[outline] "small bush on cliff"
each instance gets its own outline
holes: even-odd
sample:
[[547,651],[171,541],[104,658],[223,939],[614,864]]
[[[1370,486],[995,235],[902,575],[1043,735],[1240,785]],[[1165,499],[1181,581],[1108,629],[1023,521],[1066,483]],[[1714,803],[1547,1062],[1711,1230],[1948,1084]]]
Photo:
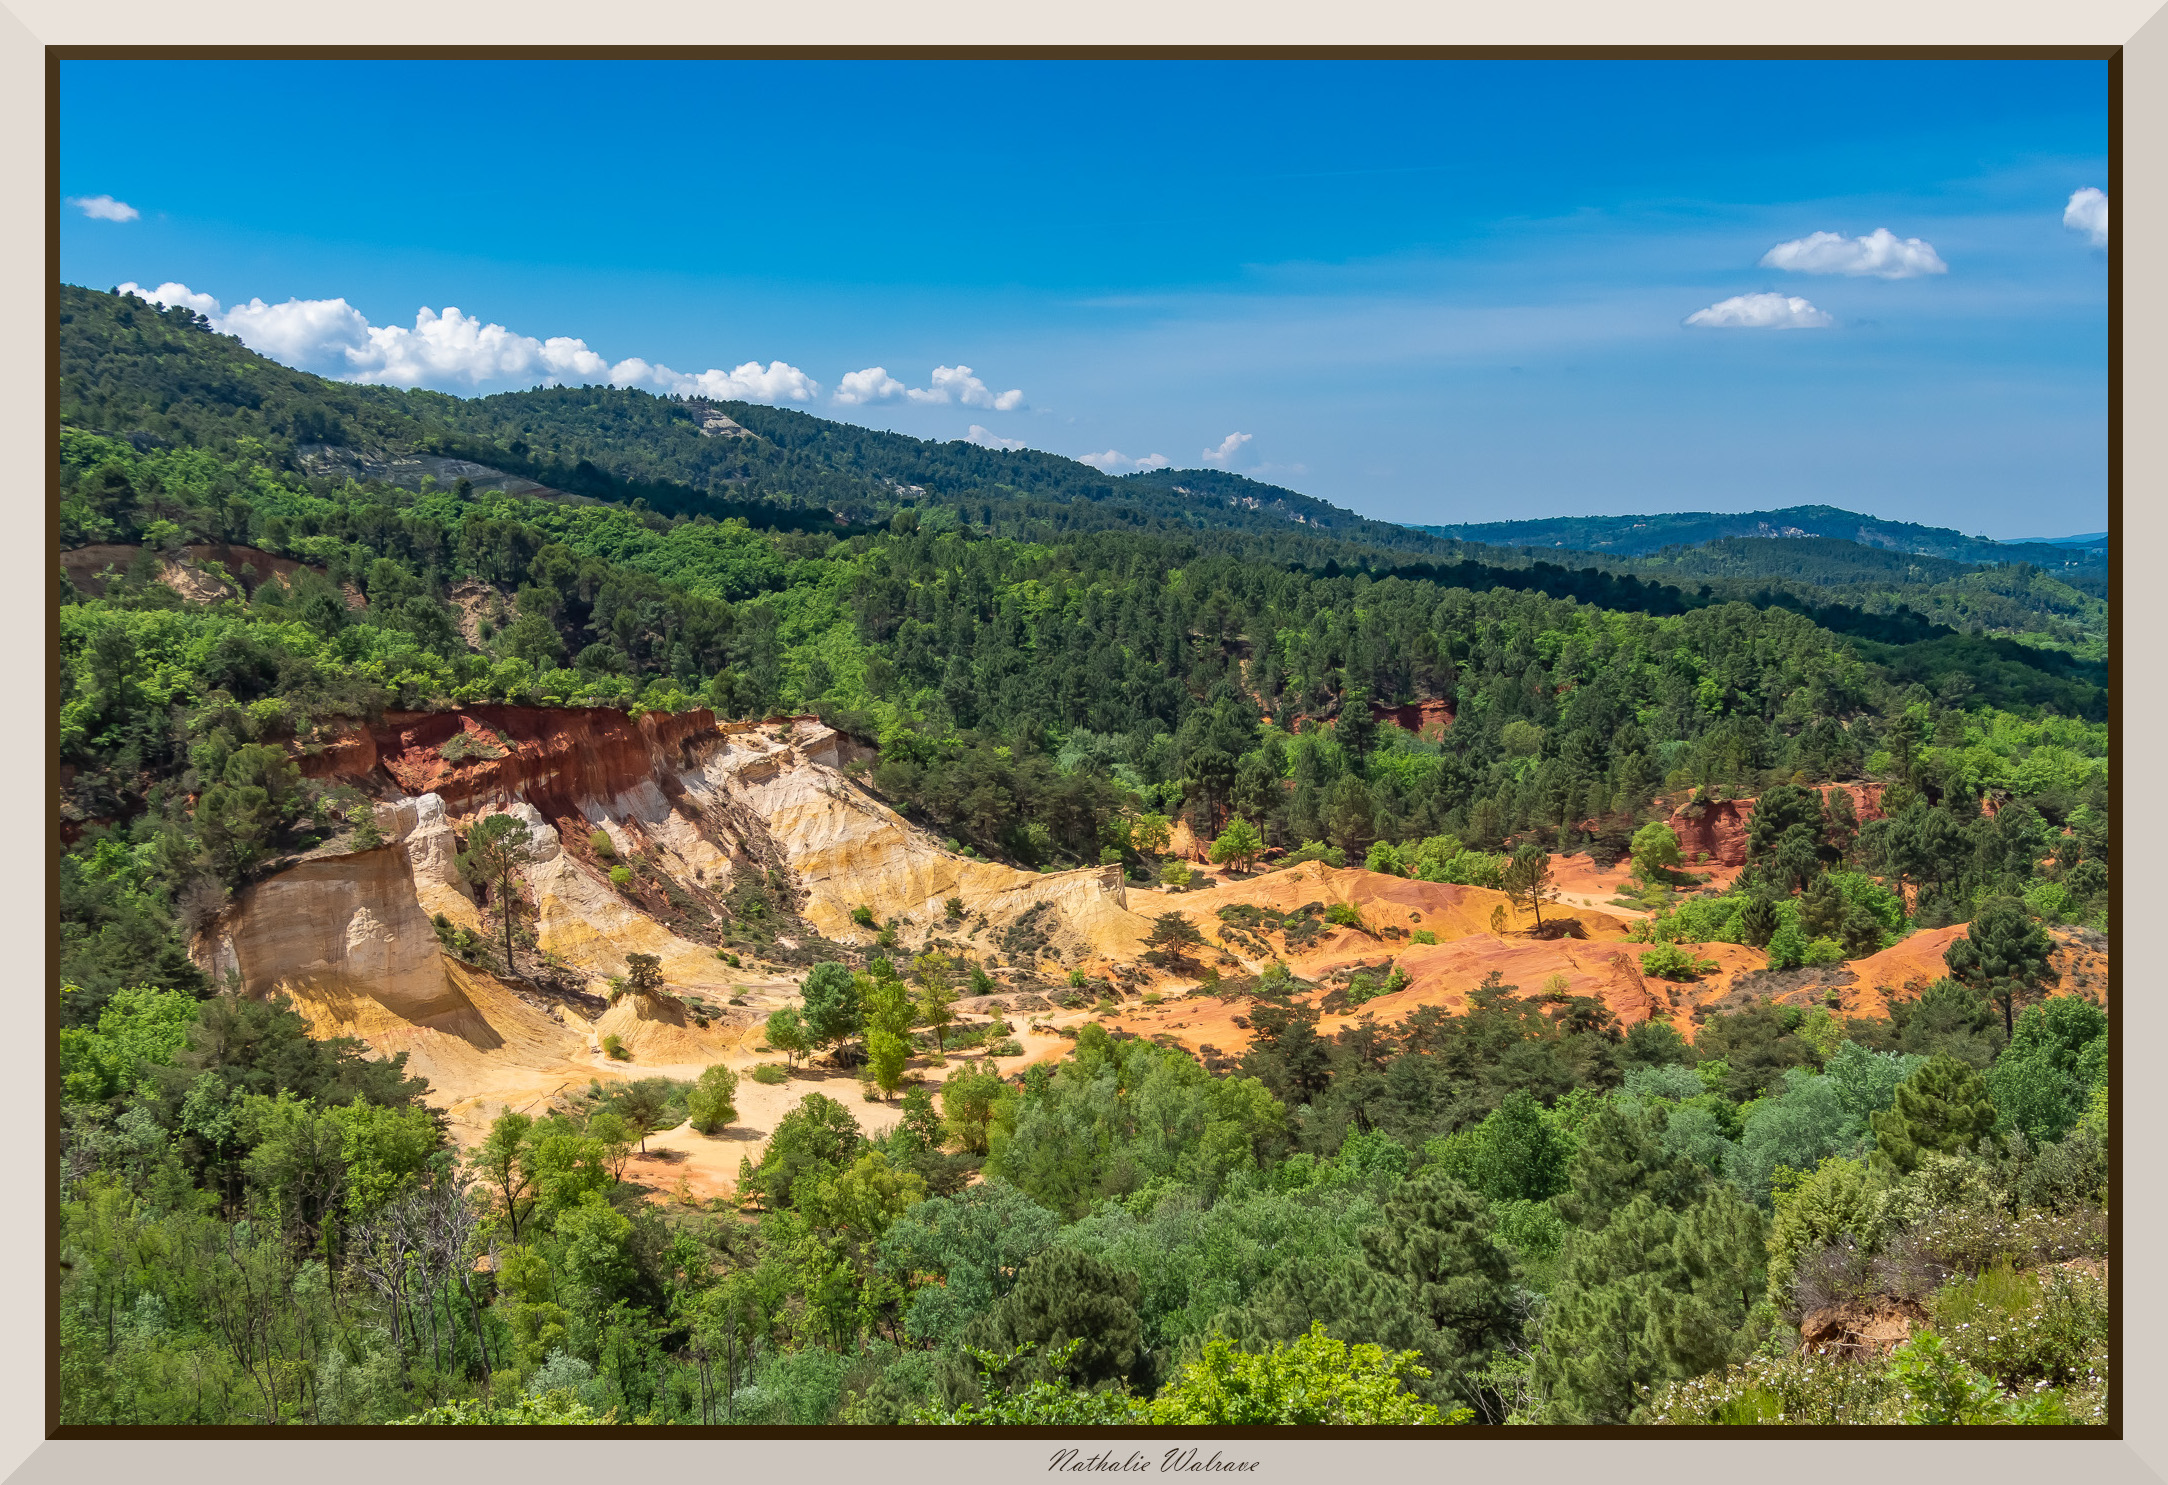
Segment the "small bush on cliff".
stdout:
[[601,1037],[601,1046],[606,1056],[614,1060],[630,1061],[631,1053],[624,1045],[620,1037],[613,1032]]
[[452,737],[438,747],[439,756],[446,761],[455,763],[476,759],[496,759],[506,756],[506,750],[483,737],[463,730]]
[[609,879],[613,887],[622,892],[630,889],[633,883],[633,873],[627,868],[621,865],[611,867],[609,871]]
[[616,855],[614,842],[607,832],[598,828],[591,832],[589,842],[591,849],[596,856],[604,860],[614,860]]

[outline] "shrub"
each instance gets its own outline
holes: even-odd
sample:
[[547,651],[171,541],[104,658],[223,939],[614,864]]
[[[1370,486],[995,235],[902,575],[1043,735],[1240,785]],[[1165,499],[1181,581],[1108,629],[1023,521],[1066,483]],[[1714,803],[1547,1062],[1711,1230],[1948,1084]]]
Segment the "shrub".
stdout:
[[603,860],[614,860],[616,855],[614,843],[609,834],[604,830],[597,828],[590,833],[589,844],[594,854]]
[[734,1099],[738,1079],[736,1073],[725,1065],[717,1064],[706,1069],[685,1096],[687,1112],[694,1128],[704,1134],[714,1134],[737,1118]]
[[1938,1333],[1957,1360],[1991,1377],[2005,1389],[2013,1391],[2037,1385],[2066,1386],[2081,1379],[2089,1371],[2104,1372],[2110,1315],[2105,1281],[2089,1273],[2061,1267],[2029,1272],[2015,1271],[2005,1261],[1971,1279],[1956,1280],[1934,1295],[1929,1307]]
[[1805,948],[1802,962],[1808,966],[1821,966],[1842,962],[1845,957],[1843,946],[1835,940],[1819,937],[1809,941]]
[[504,749],[473,733],[463,731],[451,737],[437,749],[440,757],[449,762],[460,762],[472,759],[497,759],[505,756]]
[[1166,862],[1161,868],[1158,874],[1161,885],[1179,890],[1186,887],[1193,881],[1195,874],[1185,862],[1178,860]]
[[1644,974],[1675,982],[1691,981],[1718,968],[1716,961],[1699,958],[1675,943],[1659,943],[1642,956],[1640,966]]
[[949,897],[944,904],[944,911],[949,921],[954,922],[960,921],[964,916],[966,911],[964,901],[959,897]]
[[864,927],[876,927],[875,915],[869,905],[862,903],[851,910],[850,916],[852,921]]
[[613,1060],[631,1061],[631,1053],[624,1045],[620,1037],[614,1033],[603,1035],[601,1041],[602,1051]]
[[1434,931],[1426,929],[1417,929],[1412,933],[1411,941],[1416,944],[1436,945],[1439,939]]
[[786,1065],[769,1062],[756,1065],[751,1071],[750,1076],[758,1083],[773,1086],[787,1081],[790,1074]]
[[1776,929],[1767,942],[1768,968],[1775,970],[1786,970],[1799,967],[1806,962],[1809,944],[1805,934],[1795,923],[1787,922]]
[[630,889],[633,883],[633,875],[629,868],[620,865],[609,868],[609,879],[613,887],[622,892]]
[[1308,841],[1296,850],[1281,858],[1280,864],[1283,868],[1302,864],[1311,861],[1322,861],[1334,868],[1344,867],[1346,863],[1346,853],[1342,848],[1317,841]]
[[1325,914],[1326,921],[1332,924],[1368,932],[1359,911],[1352,903],[1340,902],[1329,905]]
[[1017,1039],[1012,1037],[990,1042],[986,1048],[986,1054],[991,1057],[1008,1057],[1022,1055],[1024,1048]]
[[1406,861],[1401,847],[1395,843],[1381,840],[1371,846],[1365,858],[1365,869],[1374,872],[1397,876],[1407,875]]

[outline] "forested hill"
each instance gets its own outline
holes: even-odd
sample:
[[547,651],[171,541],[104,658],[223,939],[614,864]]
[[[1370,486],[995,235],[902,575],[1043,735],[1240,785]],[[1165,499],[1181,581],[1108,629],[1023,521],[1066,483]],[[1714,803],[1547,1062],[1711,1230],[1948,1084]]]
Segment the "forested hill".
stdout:
[[1361,516],[1306,496],[1207,471],[1190,473],[1191,494],[1156,479],[1116,479],[1076,460],[1032,450],[995,450],[960,441],[932,442],[754,404],[685,401],[609,387],[542,388],[473,399],[333,382],[279,365],[210,330],[192,312],[64,285],[61,310],[63,422],[91,431],[126,436],[139,445],[190,445],[228,455],[244,451],[294,472],[388,452],[418,452],[469,460],[570,495],[645,506],[666,515],[738,517],[770,530],[885,522],[895,510],[939,506],[988,533],[1042,539],[1082,530],[1178,532],[1214,529],[1352,541],[1367,547],[1444,557],[1461,554],[1466,544]]
[[1521,521],[1427,526],[1421,529],[1440,536],[1499,546],[1553,548],[1623,556],[1647,556],[1672,548],[1697,547],[1731,538],[1830,538],[1886,551],[1979,565],[2025,562],[2053,569],[2091,570],[2105,566],[2106,549],[2046,543],[2003,543],[1946,529],[1886,520],[1827,506],[1817,505],[1730,514],[1702,513],[1560,517]]

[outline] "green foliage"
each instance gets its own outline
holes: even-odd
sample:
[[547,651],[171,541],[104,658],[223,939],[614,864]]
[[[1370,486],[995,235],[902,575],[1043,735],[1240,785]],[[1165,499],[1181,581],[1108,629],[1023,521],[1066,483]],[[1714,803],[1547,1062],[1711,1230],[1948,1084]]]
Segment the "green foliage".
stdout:
[[616,854],[614,840],[607,831],[597,828],[591,832],[589,839],[590,848],[597,857],[605,861],[614,861]]
[[606,1056],[614,1060],[629,1061],[632,1055],[630,1050],[623,1042],[621,1037],[614,1033],[605,1033],[599,1043]]
[[1042,1355],[1058,1351],[1066,1357],[1060,1369],[1040,1372],[1048,1380],[1060,1379],[1081,1388],[1121,1382],[1149,1394],[1153,1375],[1137,1311],[1138,1279],[1076,1249],[1054,1246],[1040,1251],[1025,1262],[1008,1291],[963,1330],[965,1345],[1011,1353],[1026,1347],[1042,1347]]
[[1096,1024],[1079,1031],[1075,1052],[1039,1082],[1028,1080],[1021,1097],[995,1102],[988,1128],[988,1176],[1008,1182],[1054,1210],[1080,1216],[1098,1197],[1139,1191],[1155,1177],[1167,1176],[1209,1194],[1238,1172],[1254,1170],[1286,1148],[1286,1111],[1256,1078],[1212,1078],[1188,1055],[1140,1041],[1115,1042]]
[[809,1044],[813,1047],[833,1046],[857,1035],[864,1027],[858,979],[844,964],[831,961],[815,965],[802,984],[803,1022]]
[[2107,1017],[2097,1006],[2075,996],[2060,996],[2027,1008],[2019,1019],[2011,1043],[1987,1074],[1987,1088],[2002,1128],[2020,1131],[2032,1142],[2044,1144],[2060,1140],[2078,1123],[2095,1080],[2105,1076]]
[[789,1080],[790,1072],[786,1065],[774,1063],[759,1063],[752,1068],[750,1074],[754,1081],[766,1085],[779,1085]]
[[694,1128],[704,1134],[713,1135],[734,1121],[738,1115],[734,1100],[738,1080],[735,1071],[725,1065],[717,1064],[706,1069],[685,1097],[687,1111]]
[[1646,952],[1639,962],[1643,973],[1662,979],[1680,982],[1691,981],[1718,969],[1716,961],[1699,957],[1673,943],[1659,943]]
[[1327,1336],[1322,1322],[1288,1345],[1274,1344],[1262,1354],[1239,1353],[1224,1337],[1213,1337],[1198,1360],[1185,1366],[1152,1401],[1147,1415],[1154,1426],[1434,1425],[1444,1421],[1438,1409],[1408,1391],[1403,1379],[1428,1377],[1414,1350],[1390,1354],[1378,1345],[1350,1345]]
[[1941,1336],[1930,1334],[1913,1338],[1897,1347],[1890,1358],[1890,1373],[1903,1390],[1908,1401],[1902,1418],[1905,1423],[1943,1426],[1998,1424],[2054,1424],[2067,1422],[2056,1398],[2005,1399],[1993,1381],[1968,1366],[1943,1344]]
[[1639,828],[1632,838],[1631,853],[1636,873],[1645,881],[1661,881],[1665,872],[1678,866],[1681,859],[1679,843],[1675,832],[1664,822],[1653,821]]
[[2046,931],[2028,917],[2020,903],[1997,899],[1975,914],[1964,937],[1953,940],[1943,954],[1952,978],[1968,986],[1986,991],[2002,1010],[2006,1036],[2013,1031],[2016,1008],[2022,999],[2050,979],[2048,962],[2054,946]]
[[560,1389],[537,1394],[522,1393],[501,1404],[481,1399],[462,1399],[429,1408],[412,1416],[386,1421],[395,1426],[532,1426],[536,1427],[616,1425],[615,1415],[597,1415],[569,1391]]
[[785,1006],[772,1013],[764,1024],[763,1033],[767,1043],[774,1050],[784,1052],[791,1065],[795,1067],[796,1059],[815,1045],[815,1041],[797,1007]]
[[664,983],[659,956],[633,952],[626,955],[626,983],[631,992],[653,998],[660,993]]
[[1238,815],[1233,817],[1212,844],[1209,855],[1214,864],[1227,864],[1242,872],[1251,869],[1264,848],[1264,839],[1255,826]]
[[[116,991],[106,1002],[95,1027],[62,1027],[58,1035],[62,1097],[72,1102],[101,1102],[134,1090],[151,1068],[171,1066],[196,1021],[196,1002],[193,996],[148,985]],[[63,999],[78,992],[74,986],[63,986]]]
[[758,1166],[748,1166],[738,1185],[741,1192],[772,1206],[791,1206],[799,1181],[833,1174],[854,1159],[864,1142],[864,1135],[846,1107],[821,1093],[809,1093],[780,1119]]
[[1400,847],[1391,842],[1379,841],[1371,846],[1365,858],[1365,869],[1387,875],[1402,876],[1407,874],[1406,860]]
[[1754,1308],[1764,1285],[1762,1262],[1763,1224],[1759,1212],[1721,1185],[1685,1210],[1675,1211],[1643,1194],[1616,1211],[1602,1228],[1571,1237],[1531,1372],[1544,1422],[1618,1425],[1638,1420],[1648,1389],[1733,1364],[1752,1349],[1759,1328]]
[[1544,1119],[1539,1105],[1524,1090],[1508,1092],[1504,1102],[1473,1128],[1431,1144],[1429,1158],[1446,1174],[1495,1203],[1518,1201],[1541,1202],[1565,1189],[1568,1149]]
[[1974,1069],[1944,1054],[1929,1059],[1895,1088],[1892,1106],[1870,1118],[1876,1139],[1875,1164],[1909,1173],[1931,1152],[1951,1153],[1968,1147],[1993,1129],[1997,1116],[1982,1076]]

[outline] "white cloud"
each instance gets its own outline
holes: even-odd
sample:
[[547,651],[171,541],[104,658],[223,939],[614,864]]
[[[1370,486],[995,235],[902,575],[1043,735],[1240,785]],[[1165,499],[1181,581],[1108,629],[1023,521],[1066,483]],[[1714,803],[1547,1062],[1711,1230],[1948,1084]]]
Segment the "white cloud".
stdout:
[[1788,329],[1826,328],[1834,324],[1834,318],[1802,298],[1774,293],[1757,293],[1733,297],[1696,312],[1686,318],[1685,325],[1722,328]]
[[2109,200],[2105,193],[2096,188],[2086,187],[2075,191],[2069,199],[2063,215],[2064,226],[2087,233],[2093,246],[2105,246],[2108,240]]
[[641,386],[673,395],[766,403],[816,401],[820,384],[800,369],[781,361],[772,361],[764,368],[756,361],[744,363],[728,372],[714,368],[697,374],[679,373],[663,365],[652,365],[635,357],[611,367],[608,380],[616,386]]
[[1024,447],[1024,440],[997,436],[981,425],[971,424],[964,441],[988,448],[1002,450],[1016,450]]
[[877,366],[844,374],[832,397],[836,403],[848,405],[861,405],[890,399],[905,393],[907,389],[903,383],[888,374],[885,368]]
[[995,394],[967,365],[952,366],[938,366],[931,372],[931,386],[924,389],[908,389],[905,395],[913,402],[945,404],[954,401],[964,405],[1002,411],[1014,410],[1023,403],[1023,394],[1019,388]]
[[131,205],[106,194],[96,196],[69,198],[68,203],[79,208],[87,218],[116,222],[136,221],[141,213]]
[[252,349],[275,360],[324,375],[356,382],[467,391],[493,386],[604,382],[677,395],[761,402],[809,402],[818,398],[819,384],[801,370],[782,361],[746,362],[729,371],[713,369],[690,375],[632,356],[613,365],[579,338],[557,337],[539,340],[465,314],[456,307],[418,310],[414,326],[374,326],[343,298],[267,303],[259,298],[222,312],[217,299],[172,282],[149,291],[131,283],[120,289],[165,305],[185,304],[205,315],[219,332],[235,335]]
[[172,282],[164,283],[154,290],[129,282],[118,286],[119,292],[141,298],[149,302],[169,307],[184,305],[207,317],[216,317],[220,310],[219,300],[210,295],[191,291],[186,285]]
[[1226,436],[1217,448],[1204,450],[1201,456],[1207,462],[1225,467],[1242,446],[1253,440],[1253,434],[1234,432]]
[[1115,474],[1156,469],[1166,467],[1171,461],[1164,456],[1156,453],[1132,459],[1116,450],[1110,449],[1101,453],[1089,453],[1079,456],[1079,461],[1108,474]]
[[1885,227],[1865,236],[1850,239],[1836,232],[1817,231],[1804,238],[1777,244],[1760,261],[1761,266],[1803,273],[1877,277],[1891,280],[1948,273],[1948,268],[1930,244],[1918,238],[1899,239]]

